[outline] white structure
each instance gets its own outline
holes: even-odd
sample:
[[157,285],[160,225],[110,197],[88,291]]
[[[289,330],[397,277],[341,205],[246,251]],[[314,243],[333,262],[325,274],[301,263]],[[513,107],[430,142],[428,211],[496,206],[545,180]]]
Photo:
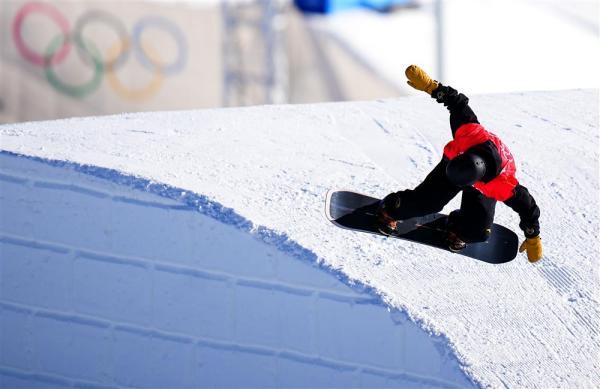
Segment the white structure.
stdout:
[[236,1],[225,1],[221,5],[223,20],[223,64],[224,68],[223,95],[223,106],[232,106],[270,104],[281,104],[289,101],[289,75],[285,37],[286,18],[291,4],[287,1],[278,0]]

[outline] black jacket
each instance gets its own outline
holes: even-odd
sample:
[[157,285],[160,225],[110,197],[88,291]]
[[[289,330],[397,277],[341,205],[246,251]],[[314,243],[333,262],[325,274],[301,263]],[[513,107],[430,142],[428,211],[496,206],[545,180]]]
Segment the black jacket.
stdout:
[[[388,211],[392,217],[399,219],[405,219],[441,211],[446,204],[463,189],[455,186],[446,178],[446,167],[449,161],[445,156],[420,185],[413,190],[407,190],[395,193],[391,197],[397,196],[399,201],[387,200],[399,204],[397,208]],[[445,105],[450,113],[450,125],[453,137],[459,126],[470,123],[479,123],[477,117],[468,104],[469,100],[465,95],[448,86],[441,85],[431,95],[436,101]],[[513,196],[503,202],[520,215],[520,227],[527,237],[536,237],[540,231],[539,223],[540,211],[533,197],[524,186],[518,185],[513,192]],[[487,142],[473,146],[470,150],[482,157],[486,163],[486,173],[482,179],[485,183],[496,177],[502,170],[500,153],[492,141]]]
[[[432,96],[437,102],[442,103],[447,107],[450,112],[450,124],[453,136],[458,128],[463,124],[472,123],[479,123],[475,114],[468,104],[469,100],[465,95],[448,86],[441,85],[433,91]],[[533,197],[529,192],[525,186],[518,185],[513,192],[513,196],[504,202],[508,206],[518,213],[521,220],[520,227],[524,232],[527,237],[533,237],[539,235],[539,223],[540,211]],[[472,149],[482,157],[486,163],[486,174],[482,180],[486,182],[496,177],[501,172],[501,157],[496,147],[490,140],[482,144],[474,146]]]

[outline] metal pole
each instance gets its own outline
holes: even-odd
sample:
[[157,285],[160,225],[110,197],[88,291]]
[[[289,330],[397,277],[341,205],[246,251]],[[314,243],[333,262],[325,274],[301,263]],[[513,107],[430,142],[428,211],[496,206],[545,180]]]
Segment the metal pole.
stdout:
[[434,8],[436,31],[437,61],[437,79],[440,83],[444,83],[445,77],[444,71],[445,67],[444,59],[445,59],[444,35],[443,12],[443,0],[436,0]]

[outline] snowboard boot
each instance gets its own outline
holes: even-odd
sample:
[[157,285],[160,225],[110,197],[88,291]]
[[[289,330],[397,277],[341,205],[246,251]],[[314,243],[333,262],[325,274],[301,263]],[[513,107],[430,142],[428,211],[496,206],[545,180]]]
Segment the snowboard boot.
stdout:
[[387,236],[393,235],[395,231],[396,232],[397,223],[395,220],[387,221],[383,221],[379,218],[379,223],[377,227],[379,232]]
[[446,238],[446,242],[450,251],[455,252],[459,252],[466,248],[467,244],[461,239],[458,236],[455,232],[449,231],[448,230]]
[[460,210],[455,210],[450,213],[447,220],[446,229],[446,242],[450,251],[454,252],[458,252],[464,249],[467,245],[458,235],[457,230],[458,224],[460,217]]
[[393,193],[384,198],[379,204],[376,212],[377,216],[378,228],[379,232],[387,236],[392,235],[396,230],[398,221],[391,216],[389,212],[398,208],[400,203],[400,199],[398,195]]

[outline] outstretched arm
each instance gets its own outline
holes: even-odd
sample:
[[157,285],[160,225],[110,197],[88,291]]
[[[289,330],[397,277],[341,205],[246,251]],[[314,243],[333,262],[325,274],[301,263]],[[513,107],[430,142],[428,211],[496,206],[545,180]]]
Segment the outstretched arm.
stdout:
[[469,105],[469,101],[468,97],[449,86],[440,85],[433,91],[431,95],[438,103],[442,103],[447,107],[450,112],[450,124],[453,136],[460,126],[470,123],[479,123],[477,117]]
[[412,87],[427,93],[438,102],[444,104],[450,112],[450,123],[453,135],[461,125],[469,123],[479,123],[477,117],[468,104],[469,100],[464,94],[460,93],[451,87],[445,86],[431,78],[426,72],[416,65],[411,65],[406,69],[405,73],[408,79],[407,83]]

